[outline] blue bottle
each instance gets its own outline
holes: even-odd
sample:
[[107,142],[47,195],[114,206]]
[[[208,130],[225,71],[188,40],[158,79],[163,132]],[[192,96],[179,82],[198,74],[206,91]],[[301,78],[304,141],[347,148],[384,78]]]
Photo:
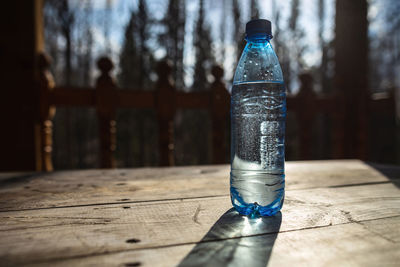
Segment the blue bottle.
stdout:
[[282,71],[277,57],[270,43],[272,38],[271,29],[271,21],[258,19],[246,23],[246,45],[239,61],[234,77],[231,100],[231,165],[230,188],[232,204],[239,213],[250,217],[265,216],[271,216],[277,213],[283,206],[285,177],[284,172],[284,145],[286,110],[286,95]]

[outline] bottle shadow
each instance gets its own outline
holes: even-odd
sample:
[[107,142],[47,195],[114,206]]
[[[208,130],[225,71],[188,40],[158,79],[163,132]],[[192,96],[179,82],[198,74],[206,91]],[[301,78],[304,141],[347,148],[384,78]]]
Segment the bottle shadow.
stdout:
[[275,216],[252,219],[240,215],[232,208],[223,214],[203,238],[189,253],[180,263],[178,266],[182,267],[187,266],[254,266],[267,266],[276,239],[278,235],[281,224],[282,216],[280,211]]

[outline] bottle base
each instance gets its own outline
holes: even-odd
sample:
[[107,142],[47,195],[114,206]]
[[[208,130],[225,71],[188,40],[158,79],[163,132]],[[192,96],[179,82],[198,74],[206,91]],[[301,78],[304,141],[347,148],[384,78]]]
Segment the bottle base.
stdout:
[[265,206],[260,206],[257,202],[251,203],[247,203],[240,197],[238,192],[233,188],[231,188],[231,198],[232,204],[235,209],[239,214],[247,216],[251,218],[254,218],[268,216],[272,216],[279,212],[283,206],[284,198],[284,194],[279,195],[273,202]]

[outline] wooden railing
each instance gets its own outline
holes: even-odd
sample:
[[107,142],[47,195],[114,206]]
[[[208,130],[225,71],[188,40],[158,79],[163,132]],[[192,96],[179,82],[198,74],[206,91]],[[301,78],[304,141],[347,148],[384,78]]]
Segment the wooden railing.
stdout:
[[174,133],[173,120],[177,109],[197,108],[209,110],[212,122],[213,163],[223,163],[226,149],[225,140],[227,134],[223,125],[229,113],[230,96],[222,79],[224,73],[222,68],[215,66],[212,71],[214,80],[209,91],[203,92],[193,92],[189,93],[178,91],[171,78],[171,64],[166,61],[159,62],[157,68],[158,78],[155,91],[146,91],[118,89],[110,73],[113,68],[113,64],[109,58],[103,57],[98,60],[97,65],[101,73],[97,80],[95,89],[87,88],[55,87],[52,76],[48,70],[50,61],[45,55],[41,55],[41,106],[41,131],[43,138],[42,148],[44,152],[42,159],[44,169],[49,171],[53,169],[51,158],[52,144],[52,121],[56,106],[91,106],[96,108],[99,126],[100,148],[100,166],[104,168],[116,168],[114,153],[116,149],[116,108],[151,108],[156,110],[159,129],[159,143],[160,165],[169,166],[174,165]]
[[[51,74],[48,69],[50,62],[43,53],[40,57],[40,92],[42,156],[40,160],[44,170],[51,171],[53,167],[51,158],[52,146],[52,120],[54,116],[56,106],[90,106],[96,108],[99,126],[100,148],[100,167],[105,168],[116,168],[115,156],[117,123],[116,125],[116,109],[121,108],[150,108],[156,110],[159,129],[159,143],[160,165],[169,166],[174,165],[174,132],[173,121],[177,109],[191,109],[195,108],[208,110],[212,123],[212,163],[224,163],[226,147],[227,134],[225,125],[229,115],[230,96],[222,79],[224,72],[222,68],[214,66],[212,70],[214,80],[209,91],[201,92],[184,92],[177,90],[171,78],[171,64],[166,61],[158,62],[157,69],[158,78],[155,91],[147,91],[118,89],[115,82],[110,73],[114,65],[108,57],[99,58],[97,65],[101,74],[97,79],[95,88],[56,87]],[[326,113],[333,123],[331,130],[331,153],[330,158],[345,158],[344,150],[346,135],[344,117],[348,115],[343,108],[345,102],[344,96],[340,94],[332,95],[328,97],[317,96],[312,89],[312,77],[308,74],[301,74],[300,78],[301,86],[297,95],[287,97],[288,110],[296,115],[300,147],[300,159],[311,159],[313,119],[317,113]],[[368,98],[367,102],[368,112],[394,112],[394,102],[393,97],[380,99]],[[358,134],[361,146],[367,146],[367,126],[364,125]],[[366,123],[365,119],[359,118],[360,123]],[[368,157],[361,154],[359,158]],[[366,148],[359,151],[367,151]]]

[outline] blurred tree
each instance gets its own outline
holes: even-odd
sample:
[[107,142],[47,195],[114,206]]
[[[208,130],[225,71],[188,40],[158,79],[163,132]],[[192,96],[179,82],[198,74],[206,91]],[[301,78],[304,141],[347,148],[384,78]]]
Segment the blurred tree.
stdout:
[[149,78],[154,68],[154,61],[153,54],[149,46],[148,42],[150,34],[150,29],[152,25],[152,20],[149,18],[146,1],[144,0],[139,0],[137,11],[131,11],[130,18],[125,28],[124,37],[120,54],[120,62],[119,60],[120,71],[118,75],[118,80],[121,87],[128,88],[133,88],[143,90],[149,90],[152,86],[152,80]]
[[204,91],[208,89],[209,85],[208,76],[211,69],[215,62],[213,51],[211,44],[212,43],[209,24],[208,26],[204,20],[204,0],[200,0],[199,13],[195,30],[193,40],[194,38],[194,42],[195,56],[196,54],[194,69],[192,91]]
[[[125,28],[123,44],[121,49],[119,63],[120,71],[117,77],[119,85],[123,88],[129,89],[137,87],[140,75],[140,71],[137,67],[139,62],[137,43],[135,39],[135,35],[137,32],[136,15],[136,11],[131,11],[131,16]],[[135,166],[135,160],[138,155],[140,159],[140,156],[138,152],[139,143],[140,141],[137,133],[137,129],[139,125],[136,120],[138,116],[137,112],[128,110],[120,110],[117,114],[117,123],[118,127],[117,136],[117,151],[116,149],[117,166],[125,167],[126,166]]]
[[103,30],[105,42],[105,54],[110,56],[112,55],[112,51],[110,37],[110,27],[111,23],[110,22],[112,19],[112,11],[111,7],[112,3],[112,0],[106,0],[105,3],[105,7],[103,16],[101,17],[103,25]]
[[[148,13],[147,4],[145,0],[139,0],[138,6],[137,23],[138,34],[137,35],[138,39],[139,65],[139,76],[138,85],[143,90],[148,90],[152,87],[153,83],[150,78],[150,75],[155,68],[154,64],[153,53],[149,47],[148,42],[150,35],[150,29],[152,25],[152,21]],[[135,159],[141,165],[154,165],[157,153],[153,152],[157,150],[155,146],[157,136],[156,135],[155,115],[154,111],[138,110],[136,120],[138,124],[139,152],[139,156]]]
[[148,14],[148,10],[147,5],[145,0],[139,0],[138,8],[137,21],[138,35],[139,59],[139,63],[140,73],[138,83],[139,87],[145,89],[149,89],[151,86],[150,74],[154,68],[154,62],[152,53],[148,46],[148,41],[150,34],[151,21]]
[[400,80],[396,80],[400,66],[400,15],[400,1],[394,0],[387,0],[383,1],[378,1],[373,3],[379,11],[376,17],[374,17],[371,23],[375,23],[380,25],[379,30],[372,32],[370,39],[370,74],[369,82],[370,82],[372,91],[387,91],[400,86]]
[[[76,59],[76,64],[73,68],[73,74],[72,83],[85,87],[89,87],[91,82],[91,78],[93,58],[93,31],[92,27],[93,11],[92,1],[90,0],[80,1],[80,8],[74,12],[76,18],[74,30],[76,35],[76,43],[77,43],[72,52],[73,59]],[[70,127],[72,136],[66,138],[71,138],[70,142],[72,146],[72,152],[75,156],[75,160],[78,168],[86,168],[94,165],[97,160],[95,155],[98,150],[95,136],[97,135],[97,125],[94,119],[96,115],[94,109],[71,109],[69,114],[71,123]],[[62,112],[66,112],[64,109]]]
[[[45,30],[47,41],[47,46],[54,61],[53,70],[58,85],[68,85],[89,86],[92,78],[93,48],[93,42],[92,21],[93,15],[92,0],[87,0],[76,3],[72,8],[69,1],[58,1],[50,0],[46,2],[44,10],[45,23]],[[56,169],[71,168],[80,168],[95,167],[97,162],[96,154],[97,150],[97,130],[94,110],[90,109],[82,109],[58,108],[54,122],[54,147],[53,158],[54,164]],[[60,46],[60,35],[63,40]]]
[[261,18],[259,16],[259,8],[258,1],[256,0],[251,0],[250,7],[250,11],[251,19],[257,19]]
[[[71,85],[72,81],[72,32],[75,22],[75,13],[70,9],[68,0],[50,0],[46,2],[48,14],[53,13],[54,17],[52,18],[48,17],[47,21],[51,21],[65,41],[65,48],[63,51],[65,66],[63,69],[62,82],[66,85]],[[64,112],[58,112],[57,116],[62,118],[67,127],[59,126],[55,122],[55,143],[64,156],[62,167],[66,167],[73,168],[72,147],[72,138],[71,127],[72,123],[71,118],[71,110],[67,110]],[[61,147],[57,145],[57,133],[64,134],[65,146]],[[57,159],[54,165],[57,169]],[[57,153],[55,150],[54,157],[57,157]],[[62,131],[60,127],[63,127]]]
[[227,22],[226,15],[227,4],[227,0],[223,0],[222,3],[222,14],[220,22],[219,36],[220,44],[221,42],[220,51],[220,57],[219,62],[221,66],[223,66],[225,61],[225,57],[226,49],[225,47],[226,35]]
[[285,77],[285,81],[287,81],[287,88],[289,92],[293,91],[293,81],[298,78],[296,77],[302,70],[306,65],[303,59],[303,54],[307,46],[301,43],[304,36],[304,30],[298,27],[298,24],[300,12],[299,10],[300,6],[300,0],[291,0],[291,8],[288,24],[288,34],[287,47],[290,48],[285,51],[289,52],[289,57],[286,61],[289,66],[286,71]]
[[291,3],[291,13],[289,19],[289,29],[293,31],[297,29],[297,26],[299,14],[299,6],[300,0],[292,0]]
[[77,53],[78,58],[78,62],[77,66],[79,69],[77,74],[81,74],[80,80],[81,86],[90,86],[92,65],[93,59],[93,41],[92,18],[92,4],[91,0],[87,0],[82,2],[83,6],[83,13],[81,17],[80,24],[80,30],[81,28],[80,36],[78,40],[80,48],[78,55]]
[[132,88],[136,87],[139,80],[139,72],[137,68],[139,59],[138,58],[138,51],[136,42],[134,37],[136,25],[135,21],[136,15],[135,11],[132,11],[130,18],[125,28],[124,37],[119,59],[119,63],[120,71],[118,75],[118,82],[121,87],[126,88]]
[[242,52],[245,46],[244,35],[244,27],[242,21],[240,8],[238,0],[232,0],[233,30],[233,40],[235,44],[236,42],[236,56],[237,60],[234,64],[234,67],[236,67],[237,63],[239,60]]
[[[147,5],[145,0],[139,0],[138,4],[137,11],[132,11],[130,18],[125,28],[124,39],[120,55],[120,72],[118,76],[118,80],[121,87],[128,89],[145,90],[149,90],[154,86],[150,76],[154,68],[154,61],[152,51],[149,47],[148,42],[152,25],[152,21],[148,14]],[[154,112],[146,110],[119,110],[118,115],[117,152],[118,166],[126,167],[129,166],[135,166],[152,165],[156,164],[156,149],[155,144],[156,134]]]
[[370,20],[369,39],[369,59],[368,80],[370,87],[370,92],[374,93],[379,92],[385,92],[387,97],[395,102],[395,107],[397,107],[396,115],[374,113],[370,112],[369,122],[369,149],[368,160],[379,162],[392,163],[400,164],[400,97],[400,81],[399,77],[400,67],[400,1],[392,0],[370,1],[371,9],[376,15],[369,16]]
[[[47,0],[45,7],[45,14],[46,26],[48,33],[53,32],[55,35],[51,37],[56,37],[60,34],[64,38],[65,44],[65,48],[63,52],[64,59],[65,65],[63,76],[64,80],[63,82],[67,85],[71,85],[72,73],[72,32],[75,25],[75,20],[76,20],[74,11],[70,9],[68,0]],[[53,45],[58,44],[56,39],[53,39],[54,43]],[[52,51],[56,58],[58,53]],[[57,45],[56,47],[52,47],[52,49],[56,49]]]
[[290,83],[290,58],[287,44],[283,34],[286,32],[281,29],[281,9],[278,5],[275,0],[272,0],[272,15],[274,23],[273,22],[272,29],[273,37],[272,41],[274,44],[274,49],[278,57],[284,76],[285,84],[287,88]]
[[69,7],[69,1],[65,0],[57,1],[53,0],[53,4],[57,5],[58,17],[60,23],[61,31],[65,40],[66,44],[64,54],[66,64],[65,69],[65,85],[71,85],[72,71],[72,57],[71,53],[72,47],[72,29],[74,25],[75,19],[75,15],[73,11]]
[[[180,122],[177,126],[176,137],[177,142],[176,146],[177,156],[177,163],[184,162],[190,162],[190,164],[204,164],[210,161],[210,125],[209,116],[206,111],[190,110],[182,113],[178,113],[178,117]],[[216,63],[213,52],[211,35],[209,25],[205,22],[204,0],[199,0],[199,10],[194,32],[193,33],[193,44],[195,52],[195,59],[193,77],[193,83],[190,90],[199,92],[209,90],[210,84],[208,80],[209,73],[212,67]]]
[[166,50],[166,54],[168,58],[174,63],[173,70],[173,76],[175,83],[178,88],[184,88],[184,65],[183,61],[184,55],[185,24],[186,18],[186,11],[185,0],[169,0],[167,10],[161,24],[165,25],[165,32],[159,35],[159,42]]
[[318,37],[320,49],[322,53],[321,61],[316,78],[319,80],[321,88],[321,92],[326,93],[330,91],[330,86],[331,82],[328,77],[328,57],[329,43],[326,42],[323,35],[324,35],[325,23],[325,0],[318,0]]
[[55,5],[56,1],[47,0],[49,1],[45,1],[44,8],[44,22],[45,28],[44,26],[45,36],[45,49],[50,56],[52,60],[50,67],[52,73],[57,81],[59,81],[58,73],[59,59],[59,46],[58,42],[60,31],[59,33],[59,28],[57,18],[57,10]]

